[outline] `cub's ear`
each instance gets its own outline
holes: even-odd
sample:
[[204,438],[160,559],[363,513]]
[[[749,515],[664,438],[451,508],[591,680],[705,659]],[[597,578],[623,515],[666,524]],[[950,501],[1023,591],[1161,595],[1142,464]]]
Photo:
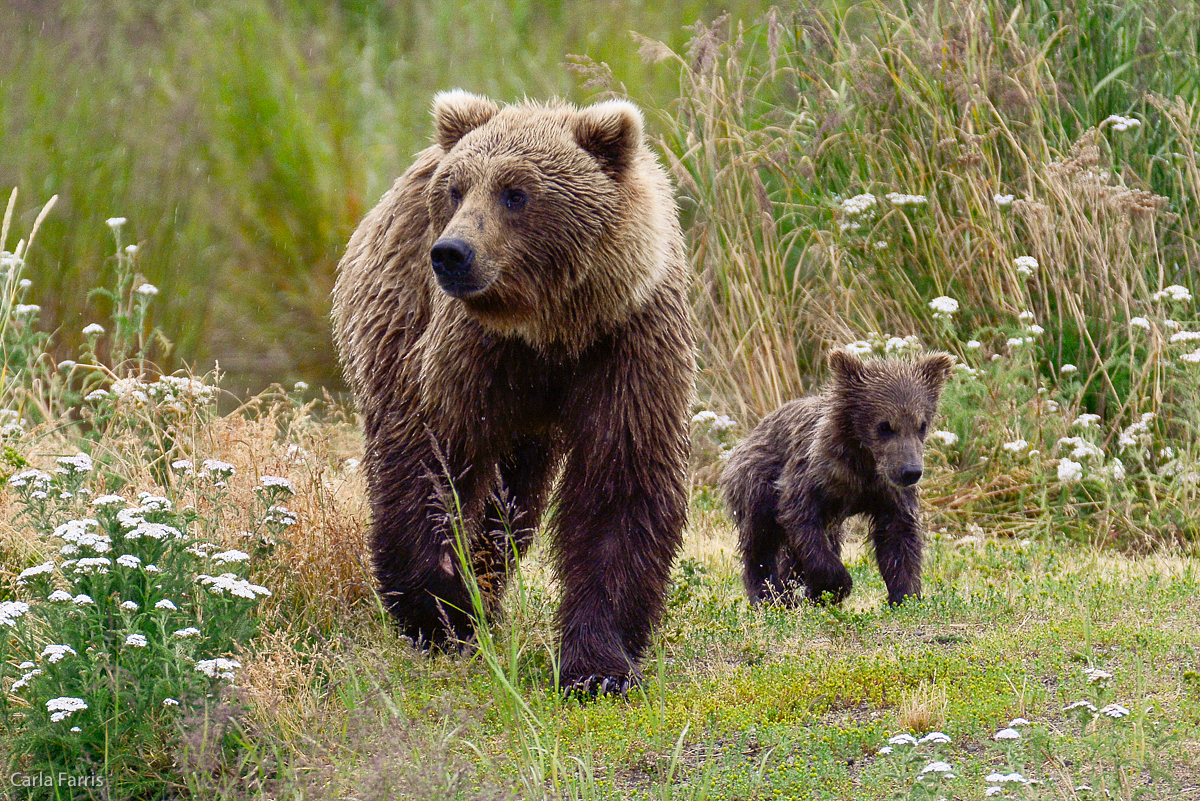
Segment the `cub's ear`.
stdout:
[[919,361],[917,366],[919,371],[926,379],[931,387],[939,389],[949,377],[954,363],[954,358],[949,354],[942,352],[937,352],[925,356]]
[[842,384],[850,383],[861,376],[865,366],[860,357],[840,348],[831,352],[828,358],[829,366],[837,383]]
[[629,101],[613,100],[596,104],[578,111],[574,127],[575,140],[582,149],[597,159],[602,170],[615,179],[620,178],[628,166],[642,139],[644,123],[640,110]]
[[434,98],[432,111],[435,122],[435,142],[448,152],[466,134],[489,121],[499,110],[498,105],[489,99],[460,89],[437,93]]

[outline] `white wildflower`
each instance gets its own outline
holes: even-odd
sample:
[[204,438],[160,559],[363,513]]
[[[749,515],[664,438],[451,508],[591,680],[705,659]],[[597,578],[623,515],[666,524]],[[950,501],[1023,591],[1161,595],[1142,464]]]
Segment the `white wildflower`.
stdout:
[[123,567],[135,569],[141,566],[141,559],[135,555],[129,554],[125,554],[117,558],[116,563]]
[[198,661],[195,667],[196,671],[202,673],[211,678],[220,678],[231,681],[234,677],[234,671],[241,667],[240,661],[218,657],[214,659]]
[[878,750],[877,754],[882,755],[886,755],[892,753],[893,749],[891,746],[883,746]]
[[940,296],[935,298],[928,304],[930,308],[934,310],[934,318],[938,318],[949,319],[951,316],[959,311],[959,303],[956,299],[946,296]]
[[161,599],[154,604],[155,609],[170,611],[177,611],[178,607],[169,599]]
[[993,197],[994,202],[999,206],[1008,206],[1014,201],[1014,195],[1010,194],[995,193]]
[[965,344],[968,349],[978,349],[983,346],[980,341],[972,339]]
[[121,496],[108,494],[100,496],[94,499],[91,503],[92,506],[105,507],[125,503],[125,499]]
[[12,313],[15,315],[33,314],[40,311],[40,306],[35,304],[18,304],[12,307]]
[[1187,288],[1177,284],[1173,284],[1168,286],[1161,290],[1152,294],[1151,299],[1156,301],[1164,299],[1169,299],[1174,302],[1182,302],[1191,300],[1192,296],[1190,292]]
[[1081,460],[1089,458],[1098,459],[1103,459],[1104,453],[1100,448],[1089,441],[1077,436],[1075,437],[1065,437],[1058,440],[1059,445],[1068,445],[1072,447],[1071,458],[1075,460]]
[[1020,739],[1021,737],[1020,733],[1015,729],[1011,727],[1006,727],[996,732],[993,738],[1000,741],[1015,740]]
[[75,595],[71,600],[77,606],[86,606],[94,603],[93,599],[89,595],[82,593]]
[[865,213],[873,209],[877,201],[875,195],[868,193],[863,193],[842,201],[841,206],[842,212],[847,215],[856,215]]
[[858,340],[842,347],[845,352],[855,355],[862,356],[870,355],[873,351],[873,346],[870,342],[863,340]]
[[885,194],[885,198],[894,205],[918,205],[927,203],[927,197],[923,195],[907,194],[893,192]]
[[1029,443],[1023,439],[1017,439],[1012,441],[1004,443],[1001,447],[1005,450],[1014,453],[1020,452],[1028,448]]
[[17,583],[21,585],[27,584],[27,579],[40,575],[46,575],[52,573],[56,566],[54,562],[50,561],[24,570],[18,575]]
[[188,628],[179,629],[174,632],[174,636],[181,639],[185,639],[197,637],[201,634],[200,629],[193,627],[186,627]]
[[944,744],[948,744],[951,742],[951,738],[942,732],[938,731],[934,731],[920,738],[918,742],[921,744],[927,743]]
[[132,633],[127,636],[125,640],[125,645],[132,647],[146,647],[148,644],[147,638],[143,634],[137,633]]
[[92,471],[94,467],[91,457],[84,453],[80,452],[74,456],[66,457],[59,457],[56,461],[70,472],[75,473],[87,473]]
[[226,573],[215,577],[202,574],[197,576],[197,580],[211,592],[216,595],[223,595],[227,592],[231,595],[252,600],[259,596],[268,596],[272,593],[263,586],[254,584],[231,573]]
[[1075,364],[1068,363],[1064,363],[1060,368],[1060,374],[1065,375],[1076,373],[1078,369]]
[[157,287],[149,283],[143,283],[134,290],[137,294],[147,297],[152,297],[158,294],[159,291]]
[[1085,700],[1080,700],[1068,705],[1063,708],[1063,711],[1069,712],[1078,709],[1084,709],[1092,713],[1096,713],[1097,709],[1093,704]]
[[1131,713],[1127,708],[1119,704],[1113,703],[1100,709],[1099,714],[1107,716],[1114,719],[1119,719],[1127,716]]
[[928,764],[920,771],[920,775],[924,775],[930,773],[942,774],[946,778],[954,778],[953,769],[949,764],[943,761],[935,761]]
[[1033,256],[1021,256],[1014,259],[1013,263],[1018,273],[1027,276],[1031,276],[1035,270],[1039,267],[1038,261]]
[[1081,464],[1068,458],[1061,459],[1057,468],[1057,474],[1059,482],[1073,482],[1081,480],[1083,476],[1083,469]]
[[105,557],[90,557],[79,559],[74,566],[74,572],[78,575],[105,574],[109,572],[109,568],[112,564],[111,560]]
[[46,701],[46,710],[52,713],[50,717],[52,722],[59,722],[71,716],[73,713],[87,709],[88,705],[83,699],[75,697],[58,697]]
[[211,555],[212,560],[220,564],[243,562],[250,560],[250,555],[240,550],[232,549]]
[[1027,329],[1030,333],[1036,336],[1044,333],[1044,328],[1036,324],[1032,324]]
[[124,225],[127,221],[125,217],[111,217],[106,220],[107,226],[114,230],[119,228]]
[[29,604],[18,601],[0,601],[0,626],[5,626],[14,627],[16,619],[21,617],[29,611]]
[[73,601],[71,594],[62,590],[56,590],[48,596],[47,600],[56,603]]
[[1135,316],[1129,320],[1131,326],[1139,327],[1148,330],[1151,328],[1151,324],[1145,317]]
[[1020,726],[1029,726],[1030,722],[1026,719],[1022,717],[1017,717],[1010,721],[1009,726],[1013,728]]
[[49,663],[56,663],[68,655],[76,656],[77,652],[73,648],[68,645],[62,644],[48,644],[41,653],[42,657],[46,658]]
[[163,699],[163,705],[168,707],[173,706],[179,706],[179,701],[173,698],[168,698]]
[[1110,680],[1113,676],[1110,672],[1097,668],[1088,667],[1083,669],[1083,673],[1087,679],[1088,683],[1104,683]]
[[911,735],[906,733],[902,733],[889,738],[888,743],[893,746],[900,745],[916,745],[918,741]]
[[127,611],[135,612],[139,610],[139,605],[134,601],[130,600],[126,600],[119,605],[120,609]]
[[1106,474],[1115,482],[1121,482],[1125,480],[1126,476],[1126,471],[1123,462],[1118,458],[1114,458],[1105,469]]
[[956,444],[959,439],[958,435],[952,432],[941,430],[935,430],[928,435],[930,439],[939,441],[948,446],[952,446]]
[[105,329],[100,324],[92,323],[82,328],[82,333],[86,336],[98,336],[105,333]]

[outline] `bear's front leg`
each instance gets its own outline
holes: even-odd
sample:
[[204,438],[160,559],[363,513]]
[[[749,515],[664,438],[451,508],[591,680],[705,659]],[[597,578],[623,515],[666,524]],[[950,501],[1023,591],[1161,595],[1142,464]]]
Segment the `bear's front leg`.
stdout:
[[686,426],[683,413],[660,417],[664,429],[640,440],[620,425],[622,411],[604,421],[594,419],[614,412],[612,405],[598,404],[598,414],[575,430],[557,491],[558,504],[551,529],[555,547],[557,572],[564,589],[558,617],[560,632],[559,686],[566,692],[597,693],[625,692],[640,681],[639,663],[649,645],[652,628],[662,617],[671,565],[680,546],[686,518]]
[[819,494],[804,482],[784,479],[780,481],[779,520],[788,537],[788,550],[794,560],[799,562],[798,571],[803,581],[807,598],[814,602],[823,602],[827,599],[839,604],[850,592],[854,581],[839,557],[840,536],[838,531],[830,529],[841,524],[840,519],[826,514]]
[[873,518],[871,534],[877,563],[888,592],[888,604],[898,604],[910,597],[916,598],[920,596],[923,535],[915,498],[910,505],[902,506]]
[[374,556],[374,570],[383,603],[414,643],[442,647],[469,640],[474,634],[473,605],[462,575],[456,545],[456,528],[465,535],[462,540],[469,543],[471,522],[478,514],[481,477],[495,474],[491,465],[457,470],[435,452],[428,433],[411,423],[391,431],[368,424],[365,460],[372,503],[371,545]]

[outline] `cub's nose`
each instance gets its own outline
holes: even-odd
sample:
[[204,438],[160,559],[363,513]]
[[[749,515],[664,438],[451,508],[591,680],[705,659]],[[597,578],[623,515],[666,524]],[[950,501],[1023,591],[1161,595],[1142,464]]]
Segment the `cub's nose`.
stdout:
[[910,486],[916,484],[920,479],[923,473],[922,467],[918,465],[908,465],[901,469],[899,476],[901,486]]
[[431,259],[434,272],[439,276],[445,278],[461,278],[469,273],[474,263],[475,255],[471,245],[459,239],[439,239],[431,249]]

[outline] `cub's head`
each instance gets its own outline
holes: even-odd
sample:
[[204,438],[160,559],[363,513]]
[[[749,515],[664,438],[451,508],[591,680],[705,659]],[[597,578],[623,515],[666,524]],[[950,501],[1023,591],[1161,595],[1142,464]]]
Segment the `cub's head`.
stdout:
[[953,358],[945,353],[932,353],[912,359],[863,359],[838,349],[829,356],[833,377],[831,390],[842,425],[842,430],[873,456],[877,475],[891,485],[903,488],[916,484],[923,474],[923,446],[937,410],[940,394],[953,366]]
[[675,226],[675,210],[666,177],[644,143],[642,114],[629,102],[611,101],[580,109],[564,103],[525,102],[503,107],[485,98],[458,90],[437,95],[434,102],[435,144],[445,152],[426,191],[434,240],[429,253],[431,269],[441,290],[460,301],[482,322],[500,329],[552,329],[566,317],[578,318],[582,302],[601,307],[598,313],[617,315],[626,310],[618,307],[642,296],[656,281],[665,246],[662,226]]

